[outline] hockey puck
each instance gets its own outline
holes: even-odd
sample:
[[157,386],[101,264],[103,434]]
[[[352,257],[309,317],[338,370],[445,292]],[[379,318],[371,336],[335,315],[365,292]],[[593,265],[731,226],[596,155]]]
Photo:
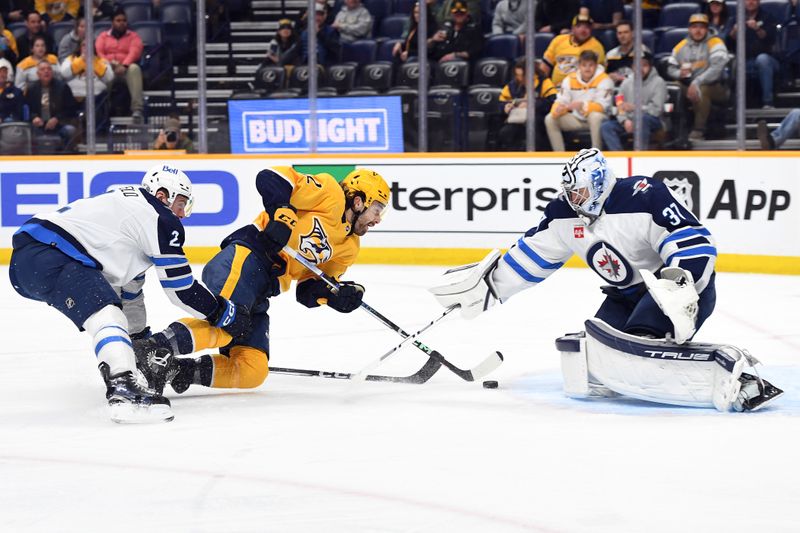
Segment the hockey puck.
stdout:
[[498,388],[498,382],[494,380],[486,380],[488,381],[483,381],[483,388],[490,389],[494,389]]

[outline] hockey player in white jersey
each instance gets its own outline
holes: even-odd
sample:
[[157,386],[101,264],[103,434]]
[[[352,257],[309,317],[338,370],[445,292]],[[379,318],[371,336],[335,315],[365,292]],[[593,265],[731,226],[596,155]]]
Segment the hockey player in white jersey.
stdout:
[[112,421],[123,423],[168,421],[173,419],[169,400],[149,388],[137,369],[130,335],[144,329],[146,321],[142,291],[145,271],[155,264],[161,285],[173,303],[195,317],[202,317],[236,337],[249,326],[247,313],[223,298],[216,296],[195,279],[183,251],[184,233],[181,218],[190,215],[193,199],[191,182],[185,173],[170,164],[160,164],[147,171],[140,186],[125,186],[91,198],[77,200],[53,212],[35,215],[13,235],[9,274],[14,288],[23,297],[44,302],[62,312],[81,330],[91,334],[100,371],[107,386],[107,395]]
[[754,375],[743,373],[744,365],[758,362],[745,351],[730,346],[704,345],[688,342],[714,309],[716,299],[714,270],[717,252],[713,236],[663,183],[641,175],[617,180],[599,149],[585,149],[577,153],[562,169],[562,194],[547,205],[540,223],[518,240],[504,255],[495,250],[480,263],[450,270],[432,291],[444,306],[459,305],[464,316],[471,318],[527,288],[534,287],[558,269],[575,253],[608,284],[601,288],[607,297],[582,333],[565,337],[558,340],[567,395],[578,397],[621,394],[657,402],[741,410],[756,409],[782,392]]

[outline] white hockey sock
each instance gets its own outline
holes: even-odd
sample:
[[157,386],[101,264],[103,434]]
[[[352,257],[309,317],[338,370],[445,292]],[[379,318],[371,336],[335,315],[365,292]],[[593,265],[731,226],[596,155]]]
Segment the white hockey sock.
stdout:
[[108,305],[88,318],[83,325],[84,329],[93,337],[93,347],[99,363],[106,363],[109,367],[110,375],[114,376],[127,371],[136,371],[135,357],[128,331],[128,323],[123,311],[116,306]]

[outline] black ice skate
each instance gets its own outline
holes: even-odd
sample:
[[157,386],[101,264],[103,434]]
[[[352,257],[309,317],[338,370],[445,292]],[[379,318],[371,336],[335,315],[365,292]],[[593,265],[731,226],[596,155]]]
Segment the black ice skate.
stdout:
[[169,400],[147,387],[138,380],[134,372],[128,371],[111,377],[107,363],[100,363],[99,368],[107,387],[106,395],[108,402],[112,421],[119,423],[148,423],[172,421],[174,417]]
[[137,339],[133,341],[133,347],[136,358],[136,362],[137,366],[147,381],[149,387],[153,389],[157,394],[162,394],[166,384],[170,379],[170,373],[173,377],[177,370],[175,359],[169,346],[158,342],[156,336],[152,336],[144,339]]
[[173,363],[168,371],[167,382],[169,382],[176,393],[181,394],[185,392],[194,382],[194,376],[196,367],[196,363],[195,359],[189,358],[172,358]]
[[784,391],[776,387],[767,381],[747,373],[742,373],[738,380],[741,382],[741,388],[737,398],[733,405],[734,409],[738,411],[754,411],[763,407],[781,395]]

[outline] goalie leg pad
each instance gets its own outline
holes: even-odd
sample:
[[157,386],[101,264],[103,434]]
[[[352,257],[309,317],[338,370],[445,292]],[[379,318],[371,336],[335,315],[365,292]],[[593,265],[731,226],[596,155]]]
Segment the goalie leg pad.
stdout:
[[556,347],[561,355],[561,366],[564,383],[564,391],[566,396],[574,398],[609,397],[618,396],[614,392],[598,383],[589,373],[586,352],[586,337],[584,332],[580,332],[566,335],[556,339]]
[[699,343],[678,344],[662,339],[650,339],[638,337],[621,332],[596,319],[586,321],[586,343],[588,372],[591,376],[616,393],[652,402],[695,407],[714,407],[721,411],[730,411],[739,393],[741,385],[739,378],[745,365],[749,362],[741,350],[728,346]]
[[501,254],[499,250],[495,249],[490,252],[481,262],[457,267],[449,270],[444,274],[440,282],[429,290],[445,308],[457,305],[461,307],[462,316],[469,319],[474,317],[486,310],[498,301],[497,292],[491,285],[490,275],[496,266]]

